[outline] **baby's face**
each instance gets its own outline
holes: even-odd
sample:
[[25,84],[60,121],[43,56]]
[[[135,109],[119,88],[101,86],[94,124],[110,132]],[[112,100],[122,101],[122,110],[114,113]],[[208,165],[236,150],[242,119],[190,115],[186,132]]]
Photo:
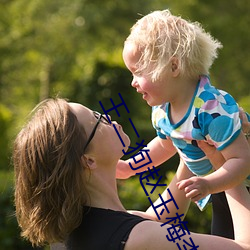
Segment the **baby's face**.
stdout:
[[[168,83],[168,75],[166,74],[164,79],[159,79],[155,81],[152,81],[152,74],[147,72],[152,72],[153,70],[151,69],[143,71],[140,71],[138,67],[138,63],[141,57],[141,53],[136,46],[129,42],[125,44],[123,51],[123,59],[125,64],[128,69],[132,74],[133,80],[132,78],[131,86],[135,88],[138,93],[142,94],[142,98],[146,101],[149,106],[153,106],[160,105],[166,102],[168,98],[166,96],[167,87]],[[150,63],[149,66],[150,68]]]
[[134,44],[127,42],[126,42],[124,46],[122,57],[123,55],[123,58],[124,62],[129,71],[133,74],[138,70],[138,63],[141,56],[141,54],[140,52]]

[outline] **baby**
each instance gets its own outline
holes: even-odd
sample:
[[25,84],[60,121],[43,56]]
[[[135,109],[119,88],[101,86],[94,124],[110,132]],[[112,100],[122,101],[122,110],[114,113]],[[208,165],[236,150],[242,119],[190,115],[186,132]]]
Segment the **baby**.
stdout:
[[[157,166],[173,156],[177,152],[190,170],[195,176],[178,183],[179,188],[184,190],[187,197],[197,202],[203,208],[209,200],[211,194],[218,193],[237,185],[245,180],[250,175],[250,153],[249,146],[241,129],[241,123],[239,117],[239,107],[231,95],[224,91],[216,89],[211,83],[209,75],[209,70],[214,60],[217,56],[217,50],[222,47],[221,43],[204,30],[199,23],[187,21],[171,14],[169,10],[155,11],[143,17],[131,28],[131,32],[125,42],[123,53],[123,58],[126,66],[133,75],[132,85],[152,109],[152,123],[158,136],[147,145],[152,161],[152,166]],[[216,147],[223,155],[225,162],[217,171],[213,171],[212,165],[198,145],[198,141],[204,141]],[[133,165],[131,160],[119,162],[117,176],[123,178],[133,174],[128,165],[129,161]],[[142,171],[151,166],[147,165]]]

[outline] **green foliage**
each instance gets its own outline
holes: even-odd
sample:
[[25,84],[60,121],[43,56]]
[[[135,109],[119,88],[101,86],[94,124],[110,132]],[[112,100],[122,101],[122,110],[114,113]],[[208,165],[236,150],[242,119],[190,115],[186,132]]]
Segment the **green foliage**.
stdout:
[[250,57],[248,56],[249,52],[250,33],[248,26],[250,22],[250,15],[249,17],[250,6],[248,0],[236,1],[231,0],[226,2],[213,0],[200,3],[200,1],[196,0],[197,4],[194,4],[189,10],[189,16],[192,20],[196,21],[196,20],[203,24],[204,28],[209,32],[223,44],[223,47],[219,54],[219,56],[212,67],[211,72],[214,85],[230,93],[235,99],[239,101],[241,97],[246,96],[250,94],[250,90],[248,82]]
[[20,230],[17,223],[15,216],[14,208],[13,187],[13,172],[0,171],[0,208],[1,206],[0,213],[0,249],[17,250],[31,250],[33,249],[29,243],[21,239],[20,234]]
[[1,147],[0,154],[0,169],[7,169],[9,165],[9,160],[8,162],[10,148],[7,146],[6,146],[9,139],[10,133],[9,128],[11,125],[12,114],[10,110],[2,104],[0,102],[0,139],[1,137],[0,144],[0,149]]
[[249,102],[250,98],[250,95],[243,97],[239,100],[239,104],[241,108],[242,107],[245,111],[249,113],[250,111],[250,100]]
[[[191,0],[181,1],[159,0],[155,1],[147,0],[128,1],[98,0],[32,0],[1,0],[0,5],[0,146],[0,169],[8,170],[10,157],[12,140],[29,112],[40,100],[50,96],[60,95],[73,101],[80,102],[94,109],[101,111],[100,100],[106,108],[110,105],[110,97],[117,103],[121,102],[117,93],[121,93],[130,111],[128,115],[124,109],[121,116],[112,115],[124,128],[131,138],[131,145],[144,139],[146,143],[156,135],[151,125],[150,116],[151,110],[141,98],[130,86],[131,77],[124,65],[121,56],[123,43],[136,19],[154,10],[169,8],[174,14],[181,15],[185,18],[201,22],[206,30],[223,43],[224,47],[211,70],[211,77],[214,85],[231,93],[248,112],[250,111],[250,90],[248,82],[250,75],[249,67],[250,61],[249,52],[250,34],[248,26],[250,22],[250,7],[248,0],[208,1]],[[120,192],[125,205],[131,209],[144,209],[149,205],[145,202],[146,198],[138,183],[138,179],[134,177],[130,180],[119,182]],[[195,205],[191,205],[187,218],[191,229],[202,232],[209,230],[211,214],[210,207],[206,212],[200,213]],[[7,214],[13,212],[11,191],[6,188],[1,197],[1,201],[7,209]],[[175,158],[162,168],[164,176],[168,176],[169,170],[174,170],[178,160]],[[136,136],[129,122],[126,122],[129,116],[132,120],[141,138]],[[3,242],[12,242],[13,237],[8,234]],[[5,176],[0,175],[0,183],[3,183]],[[0,223],[6,223],[6,213]],[[4,249],[15,249],[8,246],[4,245]]]

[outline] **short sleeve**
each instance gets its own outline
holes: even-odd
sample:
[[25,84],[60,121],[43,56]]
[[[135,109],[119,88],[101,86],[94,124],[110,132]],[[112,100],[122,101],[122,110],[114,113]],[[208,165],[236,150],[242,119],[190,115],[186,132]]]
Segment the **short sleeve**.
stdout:
[[158,131],[156,131],[157,136],[161,138],[162,139],[167,139],[166,135],[165,135]]
[[167,115],[167,104],[166,104],[159,106],[155,106],[152,108],[152,112],[151,116],[152,124],[154,128],[156,131],[157,136],[158,136],[162,139],[167,139],[170,134],[170,132],[172,129],[168,119],[166,119]]
[[[198,122],[202,133],[210,144],[213,144],[218,150],[222,150],[232,143],[236,139],[240,133],[241,129],[241,122],[239,116],[239,111],[238,106],[232,96],[224,91],[218,90],[210,94],[209,98],[203,99],[204,103],[199,110],[198,115]],[[199,98],[203,98],[202,94]]]

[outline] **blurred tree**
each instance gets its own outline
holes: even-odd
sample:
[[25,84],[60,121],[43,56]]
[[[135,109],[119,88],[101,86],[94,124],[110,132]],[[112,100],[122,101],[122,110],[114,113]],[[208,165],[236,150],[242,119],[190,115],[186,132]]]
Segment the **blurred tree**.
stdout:
[[223,47],[211,70],[211,74],[215,85],[219,88],[223,89],[233,95],[235,99],[239,101],[242,96],[250,96],[250,88],[248,82],[250,74],[249,68],[250,60],[250,53],[249,49],[250,37],[249,27],[250,21],[250,6],[248,0],[234,1],[220,1],[212,0],[208,2],[204,1],[194,0],[192,6],[189,6],[189,17],[194,21],[198,21],[204,25],[202,26],[223,44]]
[[0,171],[0,180],[1,178],[0,187],[0,208],[1,206],[0,213],[0,249],[7,250],[41,250],[44,248],[33,248],[30,243],[21,238],[20,233],[20,229],[18,226],[15,214],[13,203],[13,187],[12,189],[13,181],[13,171]]
[[10,110],[3,104],[0,103],[0,146],[1,150],[0,151],[0,169],[1,167],[1,166],[6,169],[10,168],[9,164],[10,152],[10,148],[8,143],[9,139],[9,128],[11,125],[11,119],[12,114]]
[[[1,149],[0,158],[0,169],[8,169],[10,150],[10,143],[28,113],[37,102],[49,96],[59,95],[84,104],[100,111],[99,101],[103,102],[104,107],[110,105],[110,98],[119,103],[118,92],[122,95],[130,111],[128,115],[124,109],[119,117],[114,113],[110,114],[123,126],[125,131],[130,135],[132,144],[143,139],[147,142],[156,134],[152,128],[150,118],[151,110],[141,98],[130,86],[131,77],[123,63],[121,55],[123,43],[128,34],[130,28],[140,16],[148,13],[153,10],[169,8],[175,14],[191,20],[201,22],[205,29],[222,42],[224,46],[211,70],[211,76],[215,85],[231,93],[248,112],[249,106],[250,91],[248,80],[250,73],[248,66],[250,62],[249,51],[250,33],[248,27],[250,21],[248,0],[207,1],[193,0],[180,1],[160,0],[155,1],[147,0],[127,1],[101,0],[8,0],[0,0],[0,145]],[[134,184],[136,178],[120,183],[122,197],[125,203],[139,209],[144,208],[148,206],[145,196]],[[198,213],[192,205],[188,217],[193,222],[192,227],[205,231],[209,231],[209,213]],[[162,172],[168,181],[169,169],[174,170],[178,163],[178,156],[162,166]],[[141,138],[137,137],[128,121],[128,116],[132,119]],[[138,202],[131,200],[133,188],[138,190]],[[205,225],[204,230],[198,225]]]

